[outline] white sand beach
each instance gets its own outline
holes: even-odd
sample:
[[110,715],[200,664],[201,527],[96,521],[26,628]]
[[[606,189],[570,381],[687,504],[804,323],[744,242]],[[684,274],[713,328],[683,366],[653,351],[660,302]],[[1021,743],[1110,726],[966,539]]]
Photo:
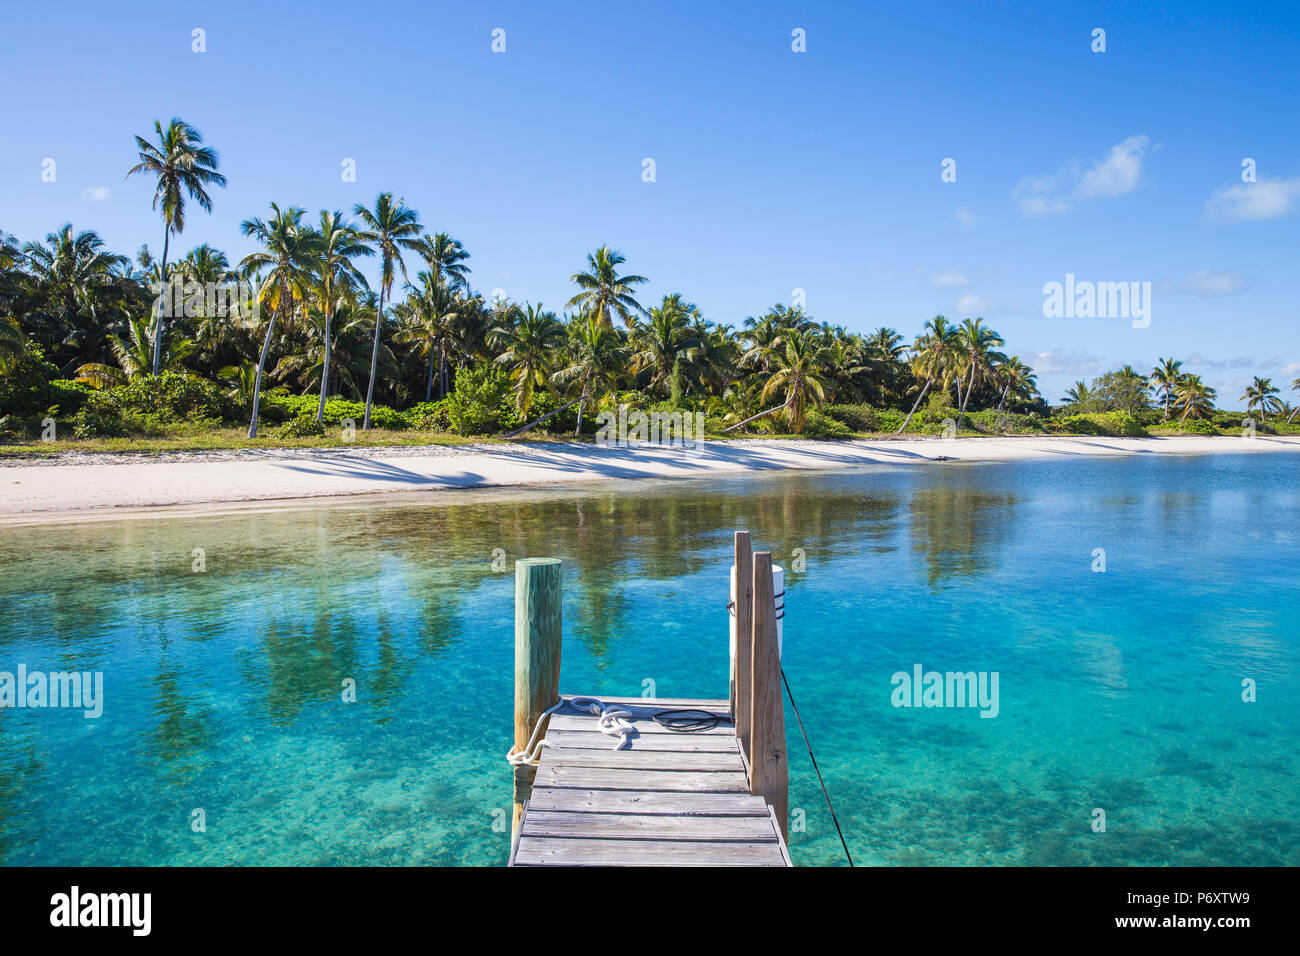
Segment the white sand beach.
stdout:
[[154,455],[83,454],[50,460],[25,459],[0,463],[0,522],[58,521],[178,506],[202,506],[421,491],[453,493],[461,489],[657,478],[696,478],[735,473],[798,469],[837,470],[868,466],[982,462],[1148,454],[1267,453],[1300,452],[1300,437],[1213,438],[1209,437],[1140,438],[1028,437],[1024,438],[930,438],[830,442],[782,440],[709,441],[699,450],[653,446],[613,448],[553,443],[410,447],[359,450],[323,449],[173,453]]

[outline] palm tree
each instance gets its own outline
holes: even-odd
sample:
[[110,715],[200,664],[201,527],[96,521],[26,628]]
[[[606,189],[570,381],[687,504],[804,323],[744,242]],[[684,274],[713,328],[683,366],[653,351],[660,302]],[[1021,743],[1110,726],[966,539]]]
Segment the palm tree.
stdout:
[[568,364],[552,373],[551,380],[561,386],[579,384],[578,412],[575,436],[581,433],[584,409],[591,403],[598,400],[604,390],[612,387],[627,362],[628,354],[622,335],[603,319],[598,312],[578,315],[568,325]]
[[1068,389],[1062,400],[1065,404],[1081,412],[1086,411],[1093,398],[1093,394],[1084,381],[1077,381],[1072,388]]
[[258,302],[270,305],[272,309],[258,363],[251,404],[251,415],[248,438],[256,438],[262,381],[277,319],[283,314],[287,325],[291,323],[294,299],[307,284],[313,243],[300,222],[305,211],[297,207],[287,207],[282,211],[276,203],[271,203],[272,215],[266,222],[256,217],[241,222],[241,230],[244,235],[253,237],[265,247],[265,251],[250,254],[241,261],[241,268],[250,275],[265,268],[269,271],[257,292]]
[[[1291,386],[1293,390],[1300,391],[1300,378],[1298,378],[1292,382]],[[1296,411],[1292,411],[1291,415],[1288,417],[1287,424],[1290,424],[1295,417]],[[1296,409],[1300,412],[1300,406]]]
[[447,364],[452,351],[464,351],[463,342],[458,341],[461,331],[459,320],[459,300],[449,289],[440,288],[433,272],[421,271],[417,276],[419,287],[408,286],[408,299],[399,308],[408,320],[407,327],[396,336],[401,343],[415,344],[420,354],[427,358],[427,369],[425,401],[431,401],[435,367],[438,373],[440,395],[445,396],[449,390]]
[[1280,390],[1272,384],[1271,379],[1256,376],[1239,400],[1248,401],[1247,409],[1248,413],[1257,407],[1260,409],[1262,420],[1266,422],[1268,411],[1281,411]]
[[[159,119],[155,121],[156,143],[139,136],[135,137],[140,161],[127,172],[127,178],[136,173],[148,173],[157,178],[152,208],[156,210],[161,205],[165,226],[160,278],[165,287],[167,280],[167,263],[170,235],[182,233],[185,222],[185,193],[205,211],[211,213],[211,200],[204,187],[210,185],[225,187],[226,178],[217,172],[218,156],[212,148],[202,146],[202,136],[196,129],[178,118],[173,118],[165,131]],[[157,374],[160,366],[163,325],[161,317],[154,330],[153,373]],[[162,301],[166,301],[167,291],[164,287]]]
[[631,357],[631,364],[637,373],[649,372],[648,386],[659,390],[666,397],[669,393],[669,383],[674,369],[699,342],[689,323],[690,316],[698,311],[693,304],[683,302],[679,293],[664,296],[660,306],[650,309],[646,323],[634,325],[632,339],[635,350]]
[[331,355],[333,340],[333,320],[343,302],[354,297],[357,291],[368,287],[364,277],[352,261],[354,257],[374,255],[374,250],[363,242],[358,230],[343,219],[341,212],[320,210],[319,225],[310,236],[311,251],[315,260],[315,273],[312,291],[323,322],[320,385],[317,420],[323,422],[330,378]]
[[43,243],[27,242],[21,250],[28,264],[28,281],[40,305],[36,311],[48,320],[52,344],[74,348],[83,363],[103,356],[102,347],[111,325],[100,318],[102,294],[120,278],[119,272],[129,264],[126,258],[105,251],[103,240],[92,230],[75,232],[70,224],[66,224],[57,231],[47,235]]
[[392,192],[383,192],[377,197],[373,211],[359,202],[354,208],[354,212],[361,220],[365,230],[360,235],[365,242],[373,244],[381,257],[379,299],[375,325],[370,378],[366,397],[363,430],[369,430],[375,383],[377,375],[385,300],[389,296],[395,277],[395,265],[406,279],[406,268],[401,254],[403,249],[415,249],[421,229],[418,214],[404,205],[402,200],[394,200]]
[[1036,393],[1036,378],[1031,367],[1019,360],[1018,356],[1011,356],[998,362],[994,370],[994,380],[1001,392],[997,411],[1002,412],[1009,395],[1013,393],[1021,400],[1028,400]]
[[1184,374],[1175,385],[1174,393],[1175,399],[1174,408],[1184,410],[1179,419],[1180,422],[1190,417],[1194,419],[1205,419],[1210,417],[1214,410],[1214,399],[1217,395],[1217,391],[1204,383],[1200,375]]
[[577,306],[584,314],[594,315],[606,326],[612,328],[612,316],[617,314],[630,329],[635,316],[644,312],[634,296],[634,287],[648,281],[645,277],[638,275],[619,275],[616,268],[626,261],[624,256],[603,244],[596,252],[588,255],[588,271],[574,274],[571,279],[581,290],[568,301],[567,307]]
[[958,346],[957,331],[944,316],[939,315],[928,321],[922,334],[917,337],[913,347],[912,372],[919,378],[924,378],[924,385],[914,404],[896,434],[901,434],[907,427],[920,404],[935,381],[946,381],[952,370]]
[[[152,342],[158,317],[155,313],[147,318],[143,315],[129,320],[126,338],[109,335],[111,350],[119,368],[99,363],[86,363],[76,370],[76,378],[100,388],[124,384],[152,374]],[[162,360],[162,368],[167,371],[182,371],[184,362],[192,352],[195,343],[188,339],[172,339],[166,343]]]
[[958,332],[958,346],[965,356],[965,373],[967,377],[966,391],[960,407],[958,419],[958,430],[962,426],[967,407],[975,382],[991,376],[991,358],[994,346],[1004,345],[1004,340],[999,334],[983,325],[983,318],[964,320]]
[[17,320],[9,316],[0,315],[0,372],[4,372],[9,369],[14,359],[23,354],[26,347],[26,339]]
[[553,312],[543,311],[541,303],[535,306],[529,304],[515,314],[512,321],[508,319],[493,327],[490,340],[501,353],[494,359],[495,363],[507,369],[515,382],[516,408],[524,415],[528,415],[536,385],[551,389],[550,381],[552,357],[564,343],[564,330]]
[[788,422],[792,433],[803,433],[808,404],[825,400],[825,383],[823,378],[828,352],[808,331],[795,329],[782,334],[783,347],[774,353],[774,372],[765,385],[760,396],[763,402],[784,389],[785,399],[781,408],[786,409]]
[[1160,358],[1157,365],[1152,370],[1149,376],[1149,384],[1161,398],[1164,408],[1163,420],[1168,421],[1171,399],[1175,388],[1182,374],[1182,362],[1169,358]]
[[433,278],[433,285],[440,290],[464,285],[471,270],[463,263],[471,257],[460,241],[452,238],[448,233],[441,232],[421,238],[412,248],[423,257]]

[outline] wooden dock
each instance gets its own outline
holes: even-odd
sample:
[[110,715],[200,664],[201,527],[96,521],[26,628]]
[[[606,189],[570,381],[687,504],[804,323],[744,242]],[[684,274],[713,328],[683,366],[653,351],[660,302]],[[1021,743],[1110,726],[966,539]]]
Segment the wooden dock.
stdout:
[[[732,621],[732,674],[729,700],[694,700],[612,697],[577,699],[558,695],[562,624],[561,567],[556,559],[525,559],[516,563],[514,745],[507,758],[514,768],[515,806],[510,866],[792,866],[785,838],[788,790],[779,644],[771,556],[768,552],[751,553],[749,534],[737,531],[730,610]],[[702,719],[681,719],[685,710]]]
[[[791,866],[789,855],[774,813],[763,797],[751,795],[749,776],[729,710],[729,701],[629,698],[600,698],[608,705],[633,712],[628,720],[637,730],[626,749],[614,750],[619,738],[598,731],[596,715],[575,709],[567,704],[552,714],[530,796],[525,803],[510,866],[584,865],[685,866],[698,865]],[[685,709],[713,714],[721,719],[715,728],[684,733],[671,731],[653,718],[654,713]]]

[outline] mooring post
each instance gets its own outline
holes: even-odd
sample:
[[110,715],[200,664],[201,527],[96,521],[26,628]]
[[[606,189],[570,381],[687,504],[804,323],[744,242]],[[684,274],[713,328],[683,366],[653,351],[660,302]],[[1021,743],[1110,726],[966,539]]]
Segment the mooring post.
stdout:
[[[560,560],[552,558],[529,558],[516,561],[515,625],[514,750],[519,752],[525,749],[543,712],[554,705],[559,698],[559,682],[562,636],[562,581]],[[531,795],[537,767],[530,765],[519,765],[514,767],[514,795],[512,825],[512,841],[517,834],[524,803]]]
[[752,586],[753,600],[752,623],[752,686],[749,753],[751,794],[762,796],[772,808],[779,823],[783,837],[787,836],[788,812],[788,771],[785,734],[780,653],[778,641],[771,552],[761,551],[753,555]]
[[744,752],[749,753],[751,709],[752,618],[753,598],[752,586],[753,560],[750,532],[737,530],[734,535],[734,560],[731,592],[733,604],[731,662],[732,669],[731,706],[736,735]]

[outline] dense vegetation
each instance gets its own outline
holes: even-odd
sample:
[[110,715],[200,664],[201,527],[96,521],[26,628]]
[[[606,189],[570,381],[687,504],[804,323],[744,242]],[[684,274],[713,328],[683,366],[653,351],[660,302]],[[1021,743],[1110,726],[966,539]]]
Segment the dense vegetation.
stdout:
[[[1170,358],[1145,375],[1128,366],[1072,388],[1055,410],[1039,395],[1034,374],[979,317],[955,324],[936,315],[909,344],[892,327],[858,335],[779,303],[734,327],[709,320],[679,292],[647,305],[636,297],[646,278],[624,271],[625,258],[605,245],[589,255],[560,316],[538,303],[486,299],[471,286],[470,253],[448,233],[426,231],[416,212],[387,192],[345,214],[271,204],[267,216],[245,219],[240,229],[261,248],[236,263],[206,244],[173,259],[172,240],[183,232],[188,202],[210,212],[210,188],[224,186],[216,155],[192,126],[155,123],[154,139],[135,137],[140,160],[127,174],[150,176],[165,229],[161,259],[143,246],[134,258],[111,252],[95,232],[66,226],[28,243],[0,231],[0,440],[13,444],[39,438],[130,439],[221,434],[232,445],[239,427],[253,441],[268,422],[277,441],[314,441],[352,426],[360,432],[484,435],[510,433],[540,420],[537,432],[591,432],[596,411],[624,402],[637,409],[703,411],[710,433],[846,437],[853,434],[952,432],[1138,435],[1163,427],[1209,434],[1241,428],[1243,415],[1216,410],[1214,389]],[[1240,399],[1262,430],[1290,430],[1296,414],[1269,380],[1257,378]],[[380,281],[372,287],[360,267],[373,257]]]

